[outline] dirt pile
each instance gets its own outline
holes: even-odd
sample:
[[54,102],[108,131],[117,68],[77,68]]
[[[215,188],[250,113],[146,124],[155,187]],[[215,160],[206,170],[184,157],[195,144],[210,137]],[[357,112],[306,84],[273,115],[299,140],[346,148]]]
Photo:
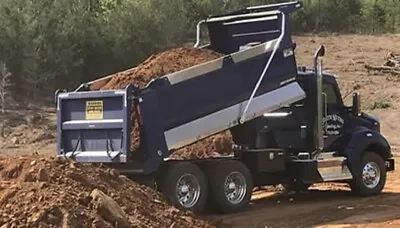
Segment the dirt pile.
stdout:
[[[115,74],[110,80],[109,82],[100,88],[101,90],[118,89],[122,89],[131,84],[136,84],[143,87],[153,79],[172,73],[186,69],[196,65],[204,63],[218,58],[222,56],[222,54],[211,51],[213,50],[190,48],[185,48],[181,48],[171,49],[164,52],[153,55],[136,67],[126,71]],[[228,132],[224,132],[196,143],[192,145],[175,152],[173,156],[175,158],[200,158],[209,157],[214,155],[230,153],[231,152],[232,142],[230,134]],[[132,150],[137,149],[139,142],[139,131],[137,127],[138,125],[135,119],[133,119],[134,124],[134,128],[131,135],[132,143]]]
[[0,227],[129,227],[215,227],[216,225],[197,219],[189,212],[183,212],[167,205],[161,195],[149,188],[139,185],[123,176],[119,176],[114,170],[87,164],[79,164],[68,161],[49,158],[40,159],[29,157],[0,159]]
[[222,56],[222,55],[207,49],[188,48],[180,47],[182,48],[171,49],[151,56],[146,60],[135,68],[115,74],[108,83],[100,88],[101,90],[118,89],[123,89],[129,84],[136,84],[143,87],[153,79],[191,67],[200,64],[216,59]]

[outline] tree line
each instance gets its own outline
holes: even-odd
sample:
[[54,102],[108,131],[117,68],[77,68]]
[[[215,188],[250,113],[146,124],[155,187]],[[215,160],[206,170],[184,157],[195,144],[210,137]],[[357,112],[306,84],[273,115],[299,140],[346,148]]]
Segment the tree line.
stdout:
[[[52,98],[54,90],[58,88],[72,89],[83,82],[129,68],[142,61],[151,54],[185,43],[194,42],[197,21],[211,15],[220,14],[247,6],[282,2],[286,0],[142,0],[1,0],[0,5],[0,81],[6,76],[8,92],[13,99],[35,102],[41,102]],[[400,30],[400,0],[303,0],[304,8],[292,15],[293,31],[297,33],[317,33],[324,32],[347,33],[394,33]]]

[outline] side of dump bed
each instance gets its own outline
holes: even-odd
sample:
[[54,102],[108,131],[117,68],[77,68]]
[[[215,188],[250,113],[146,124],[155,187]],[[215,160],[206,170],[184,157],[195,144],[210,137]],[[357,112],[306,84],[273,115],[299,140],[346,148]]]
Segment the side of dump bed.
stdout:
[[[226,54],[221,58],[155,79],[145,88],[133,91],[136,107],[140,114],[141,132],[141,149],[145,154],[142,168],[145,173],[156,171],[161,162],[177,149],[224,130],[295,102],[304,98],[305,93],[296,81],[297,69],[293,43],[290,34],[288,14],[302,6],[297,2],[278,8],[272,5],[246,9],[246,11],[211,17],[202,22],[208,27],[211,44],[205,47]],[[128,86],[127,90],[113,91],[96,91],[64,93],[58,95],[58,153],[62,156],[74,156],[77,160],[93,162],[129,162],[130,124],[132,90]]]
[[[296,59],[294,53],[294,44],[291,37],[287,14],[297,8],[290,8],[286,11],[270,10],[260,12],[228,15],[212,17],[204,22],[208,27],[211,42],[208,48],[227,54],[218,59],[158,78],[141,91],[140,113],[152,113],[148,120],[146,115],[142,115],[143,123],[153,121],[153,114],[160,120],[159,124],[152,123],[160,131],[164,133],[159,141],[166,141],[166,147],[170,150],[177,149],[194,142],[200,139],[240,124],[240,120],[247,121],[295,102],[305,97],[304,92],[296,81],[297,71]],[[224,42],[213,41],[214,37],[223,38]],[[146,138],[154,140],[153,136],[148,135]],[[250,46],[249,43],[258,43]]]

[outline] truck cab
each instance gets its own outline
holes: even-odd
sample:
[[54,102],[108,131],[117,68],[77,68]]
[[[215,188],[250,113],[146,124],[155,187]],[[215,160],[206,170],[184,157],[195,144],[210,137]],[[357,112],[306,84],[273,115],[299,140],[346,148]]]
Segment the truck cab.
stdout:
[[[350,184],[353,191],[365,196],[373,195],[382,191],[386,177],[386,171],[394,171],[394,162],[389,143],[380,131],[380,124],[378,118],[360,110],[360,97],[359,93],[353,93],[353,103],[351,107],[344,104],[336,76],[327,72],[322,72],[322,92],[317,92],[317,70],[299,66],[296,79],[306,94],[306,98],[286,106],[274,112],[268,113],[239,128],[231,130],[235,142],[245,151],[254,152],[250,154],[238,153],[241,158],[253,165],[249,165],[251,171],[264,178],[254,180],[261,186],[265,185],[283,183],[287,189],[297,191],[306,190],[312,183],[332,181],[346,182]],[[318,163],[314,169],[320,172],[313,175],[310,169],[312,162],[305,167],[301,167],[312,159],[313,154],[318,153],[318,109],[322,110],[323,147],[316,157]],[[252,160],[268,159],[262,152],[256,156],[257,151],[272,152],[275,162],[260,164]],[[284,159],[280,162],[285,164],[286,168],[276,169],[276,164],[279,164],[279,155],[280,151]],[[335,171],[333,166],[329,167],[324,166],[325,161],[332,164],[338,162],[340,168]],[[322,107],[318,106],[317,98],[320,94],[322,98]],[[303,165],[293,165],[299,162]],[[347,172],[342,171],[348,168]]]
[[[264,122],[264,131],[269,142],[265,142],[261,147],[274,147],[297,151],[301,150],[308,151],[313,147],[314,143],[316,108],[316,96],[317,98],[315,70],[303,67],[299,67],[297,81],[307,94],[307,98],[299,101],[283,108],[275,112],[264,115],[260,121]],[[338,151],[342,154],[345,150],[344,144],[350,141],[352,133],[358,130],[368,130],[380,135],[380,124],[378,118],[360,111],[359,101],[361,96],[357,93],[353,94],[353,106],[346,106],[343,101],[341,92],[336,79],[335,75],[325,72],[324,71],[322,88],[323,92],[323,119],[324,141],[324,151]],[[390,152],[390,148],[381,148],[385,151]],[[296,140],[285,140],[289,137]]]

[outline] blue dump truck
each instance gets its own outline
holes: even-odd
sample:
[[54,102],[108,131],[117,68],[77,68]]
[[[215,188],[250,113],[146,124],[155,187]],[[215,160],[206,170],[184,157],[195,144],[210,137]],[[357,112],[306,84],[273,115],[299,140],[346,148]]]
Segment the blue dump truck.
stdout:
[[[87,163],[100,163],[114,168],[136,180],[151,183],[166,196],[170,203],[181,209],[201,212],[210,207],[224,213],[243,211],[249,204],[254,187],[282,184],[291,190],[300,191],[305,190],[314,183],[327,182],[344,182],[349,184],[353,192],[364,197],[381,193],[385,184],[387,172],[394,170],[394,161],[389,143],[381,133],[379,119],[360,111],[360,97],[358,93],[353,93],[353,103],[351,107],[345,106],[335,76],[323,71],[321,62],[326,50],[323,45],[315,52],[314,65],[310,68],[297,66],[294,52],[296,44],[292,41],[289,15],[303,6],[299,1],[278,4],[254,6],[221,15],[211,16],[199,22],[196,48],[207,48],[223,54],[221,58],[167,75],[161,75],[142,89],[132,84],[123,89],[102,91],[94,89],[96,83],[102,83],[106,78],[83,84],[72,92],[61,90],[56,92],[57,119],[57,156]],[[177,160],[169,158],[174,151],[226,130],[231,132],[234,144],[231,155],[205,159]],[[132,151],[130,144],[133,121],[131,115],[138,119],[140,134],[140,147]],[[205,44],[201,44],[200,35],[203,28],[208,28],[208,38]]]

